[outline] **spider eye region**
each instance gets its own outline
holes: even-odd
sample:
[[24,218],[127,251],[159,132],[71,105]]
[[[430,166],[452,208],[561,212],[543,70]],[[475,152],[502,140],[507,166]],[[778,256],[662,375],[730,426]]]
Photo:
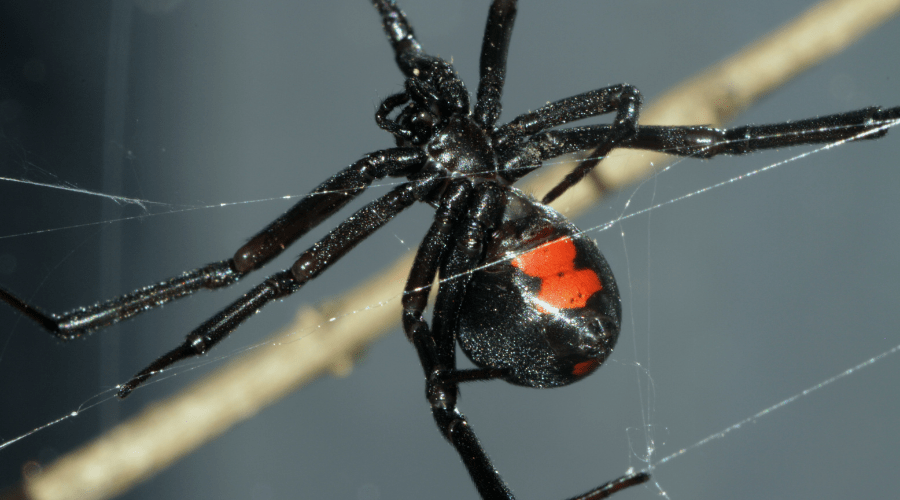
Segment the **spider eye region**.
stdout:
[[510,383],[533,387],[553,387],[572,383],[592,373],[612,353],[620,328],[621,304],[617,287],[609,266],[595,244],[556,211],[527,198],[516,190],[510,189],[503,221],[486,246],[485,262],[490,263],[473,274],[463,298],[457,336],[462,349],[476,365],[502,369],[510,374],[504,378]]

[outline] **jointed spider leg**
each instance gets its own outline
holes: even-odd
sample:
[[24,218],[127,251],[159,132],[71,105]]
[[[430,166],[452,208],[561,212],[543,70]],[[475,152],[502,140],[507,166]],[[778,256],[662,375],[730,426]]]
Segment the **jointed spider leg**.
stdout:
[[[886,135],[891,123],[900,120],[900,107],[888,108],[870,107],[863,109],[794,122],[759,125],[751,125],[722,129],[705,126],[637,126],[633,135],[618,142],[617,147],[661,152],[673,155],[709,158],[719,155],[733,155],[750,154],[760,150],[811,144],[818,144],[846,140],[861,140],[876,139]],[[615,130],[613,125],[595,125],[543,132],[530,137],[523,147],[515,151],[514,155],[504,158],[501,170],[513,182],[539,167],[543,161],[574,152],[595,149],[606,146]],[[598,161],[603,158],[593,156],[586,161]]]
[[489,13],[483,41],[480,59],[480,79],[477,95],[477,100],[474,110],[474,120],[488,130],[493,127],[501,112],[501,96],[505,79],[508,49],[516,13],[516,0],[496,0],[492,3]]
[[[457,409],[458,382],[446,375],[456,370],[454,328],[452,323],[456,317],[462,295],[471,276],[467,271],[475,267],[482,256],[483,243],[502,211],[499,200],[502,196],[496,184],[490,183],[481,184],[473,194],[470,183],[463,181],[454,183],[444,196],[433,223],[419,249],[404,295],[404,329],[416,348],[426,376],[426,396],[439,429],[458,452],[483,499],[512,499],[512,494],[493,466],[465,418]],[[428,298],[428,287],[439,267],[442,280],[434,310],[432,329],[422,317]]]
[[181,360],[203,354],[226,337],[248,318],[270,302],[282,298],[299,290],[305,283],[319,275],[359,243],[377,230],[399,213],[423,197],[434,186],[432,181],[420,181],[403,184],[359,210],[303,253],[290,270],[286,270],[273,274],[246,294],[192,331],[180,346],[160,357],[119,389],[118,397],[122,399],[157,372],[166,368]]
[[48,313],[28,303],[5,289],[0,288],[0,299],[37,323],[41,327],[62,340],[70,340],[78,338],[91,331],[112,325],[152,308],[159,307],[169,302],[191,294],[200,289],[214,289],[228,286],[238,281],[243,276],[235,271],[230,260],[226,260],[208,264],[164,281],[106,301],[60,314]]
[[635,474],[625,475],[604,484],[594,489],[576,497],[571,498],[570,500],[600,500],[606,498],[619,491],[647,482],[651,476],[647,473],[641,472]]
[[[735,155],[750,154],[761,150],[846,140],[864,140],[877,139],[886,135],[892,122],[900,121],[900,107],[884,109],[879,107],[869,107],[863,109],[792,122],[760,125],[750,125],[722,129],[705,126],[666,126],[644,125],[638,126],[633,137],[622,142],[618,147],[655,151],[675,155],[709,158],[720,155]],[[541,160],[580,150],[586,150],[607,140],[613,129],[608,124],[552,131],[533,137],[529,142],[529,146],[539,149]]]
[[606,101],[599,103],[601,107],[596,112],[601,113],[611,111],[610,107],[615,107],[617,115],[613,123],[611,131],[606,141],[602,143],[582,162],[544,196],[542,203],[549,204],[564,192],[585,177],[598,164],[600,159],[608,155],[611,150],[621,143],[634,135],[642,100],[640,92],[635,88],[625,83],[609,89],[621,89],[618,94],[613,93],[608,96]]
[[374,181],[386,177],[404,177],[418,170],[425,161],[425,154],[417,147],[389,149],[370,153],[324,182],[256,235],[236,252],[233,259],[236,270],[242,273],[257,269],[277,256],[288,246],[314,227],[336,212],[361,193]]
[[0,287],[0,299],[19,311],[62,340],[70,340],[186,296],[202,289],[214,289],[226,287],[235,283],[246,274],[258,268],[278,255],[297,239],[348,203],[375,180],[386,177],[403,177],[419,168],[425,160],[424,152],[416,148],[395,148],[369,154],[324,182],[240,248],[232,259],[210,263],[167,280],[106,301],[60,314],[48,314]]
[[642,99],[640,92],[634,87],[628,84],[619,84],[613,86],[597,89],[549,103],[536,110],[520,115],[508,123],[498,128],[496,135],[502,147],[510,147],[525,139],[554,127],[578,120],[613,112],[617,113],[612,127],[633,129],[636,124]]
[[[403,309],[402,320],[404,329],[410,342],[415,343],[415,339],[423,336],[422,332],[427,330],[424,314],[432,284],[438,270],[443,253],[450,243],[451,232],[462,216],[470,194],[471,182],[464,179],[456,179],[448,186],[436,211],[433,222],[419,247],[408,277],[402,300]],[[437,359],[429,361],[429,364],[437,363]],[[420,332],[420,328],[426,329]]]
[[[875,139],[885,136],[892,121],[900,121],[900,107],[885,109],[876,106],[863,109],[794,122],[758,125],[751,125],[722,129],[705,126],[667,126],[641,125],[637,127],[633,136],[621,142],[618,147],[647,150],[682,156],[692,156],[708,158],[720,155],[733,155],[750,154],[761,150],[810,144],[817,144],[843,140],[864,140]],[[548,131],[531,137],[518,155],[506,159],[504,170],[516,171],[515,179],[519,178],[538,167],[540,162],[573,152],[589,150],[607,142],[613,132],[613,125],[593,125]]]
[[127,397],[132,391],[156,373],[172,365],[178,361],[203,354],[228,335],[249,316],[259,310],[269,302],[286,296],[300,289],[302,285],[286,270],[272,275],[241,298],[208,320],[189,334],[180,346],[161,356],[118,389],[117,396],[121,399]]
[[816,118],[791,122],[765,125],[750,125],[732,128],[719,129],[702,126],[639,126],[634,136],[620,145],[623,147],[657,151],[669,154],[707,158],[719,155],[736,155],[752,153],[760,150],[810,144],[817,144],[845,140],[863,140],[880,138],[887,134],[890,122],[900,120],[900,107],[884,109],[877,106]]
[[404,75],[408,78],[412,78],[414,69],[409,63],[411,59],[423,55],[423,50],[414,33],[405,15],[396,4],[395,0],[373,0],[373,4],[381,15],[384,29],[395,52],[397,63]]
[[[605,142],[599,144],[591,158],[603,157],[619,143],[633,136],[636,127],[642,100],[640,92],[632,86],[625,83],[591,91],[551,103],[531,112],[518,116],[509,123],[498,128],[495,135],[498,148],[502,158],[505,151],[514,151],[535,135],[554,127],[577,120],[612,112],[617,113]],[[590,159],[581,163],[544,197],[543,203],[549,203],[582,178],[596,165],[596,161]],[[511,181],[519,177],[516,173],[507,172]]]
[[[436,210],[434,221],[419,248],[408,278],[402,301],[403,307],[403,325],[409,341],[417,346],[427,378],[431,373],[426,367],[452,364],[455,351],[453,345],[441,345],[441,360],[435,347],[423,347],[422,342],[434,346],[428,325],[424,316],[433,280],[438,271],[441,260],[450,244],[452,232],[461,219],[473,186],[469,180],[459,179],[452,182],[445,191],[441,203]],[[462,370],[456,369],[451,373],[443,370],[442,375],[450,381],[459,382],[499,378],[504,375],[503,371],[492,369],[476,369]]]

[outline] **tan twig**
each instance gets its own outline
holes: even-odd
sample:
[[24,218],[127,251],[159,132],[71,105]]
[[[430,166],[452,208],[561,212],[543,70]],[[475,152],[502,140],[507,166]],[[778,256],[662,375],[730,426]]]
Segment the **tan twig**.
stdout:
[[[238,358],[177,395],[158,403],[78,450],[62,458],[25,484],[19,493],[40,500],[110,498],[131,488],[196,448],[325,372],[344,372],[352,365],[355,354],[395,325],[399,317],[399,298],[412,258],[407,254],[381,275],[331,301],[302,309],[294,323],[275,335],[270,343]],[[831,0],[820,4],[757,43],[678,86],[644,111],[642,124],[722,124],[786,81],[844,48],[900,11],[900,0]],[[595,174],[596,183],[584,182],[561,197],[554,205],[569,216],[574,216],[599,200],[598,184],[607,189],[617,189],[644,178],[665,165],[666,156],[641,152],[621,152],[603,161]],[[541,185],[546,186],[572,168],[569,162],[542,174]],[[367,314],[352,314],[365,309]]]

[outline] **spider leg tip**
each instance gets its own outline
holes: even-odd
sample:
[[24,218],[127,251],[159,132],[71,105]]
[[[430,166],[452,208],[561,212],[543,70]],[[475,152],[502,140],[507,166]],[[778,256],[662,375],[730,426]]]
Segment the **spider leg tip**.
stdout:
[[122,400],[128,397],[137,386],[141,384],[142,380],[134,378],[125,384],[121,384],[116,386],[117,391],[116,396],[118,399]]

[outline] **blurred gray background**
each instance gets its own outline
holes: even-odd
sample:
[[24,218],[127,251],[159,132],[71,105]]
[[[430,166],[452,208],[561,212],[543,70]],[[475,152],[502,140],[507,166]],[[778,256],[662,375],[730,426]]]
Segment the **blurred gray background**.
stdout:
[[[142,1],[132,3],[5,1],[0,11],[0,176],[161,202],[146,209],[92,196],[4,181],[0,183],[0,283],[53,312],[91,303],[229,256],[244,240],[292,204],[278,197],[301,194],[367,152],[394,144],[372,121],[378,102],[403,86],[375,12],[367,1]],[[499,469],[520,499],[566,498],[644,464],[648,437],[654,441],[654,462],[900,343],[898,237],[900,218],[900,130],[883,139],[838,148],[626,221],[609,231],[591,233],[606,254],[622,288],[626,320],[615,356],[594,377],[566,388],[538,392],[497,382],[464,387],[461,405]],[[126,494],[125,498],[243,499],[332,498],[367,500],[405,498],[461,499],[477,496],[456,455],[436,431],[422,394],[423,381],[414,351],[399,330],[371,348],[347,379],[320,379]],[[809,0],[711,1],[521,1],[514,32],[501,122],[553,100],[621,81],[637,85],[648,100],[811,6]],[[654,479],[673,499],[770,498],[891,498],[897,490],[900,357],[894,356],[654,469]],[[71,411],[128,377],[180,341],[184,334],[268,274],[289,262],[328,227],[303,240],[276,263],[230,290],[200,295],[65,346],[3,307],[0,318],[0,440],[8,440]],[[900,23],[892,21],[842,54],[798,78],[739,118],[740,123],[769,123],[878,105],[900,106]],[[253,344],[288,321],[299,304],[336,294],[419,243],[433,211],[418,206],[398,218],[303,291],[255,317],[215,351],[220,356]],[[0,451],[0,489],[15,483],[28,459],[48,463],[209,370],[206,366],[146,387],[124,402],[110,401]],[[668,173],[612,197],[575,222],[585,229],[799,153],[787,150],[744,158],[684,162]],[[478,55],[488,1],[402,2],[425,50],[452,60],[472,91],[476,88]],[[153,216],[165,210],[263,199],[270,201]],[[616,498],[659,498],[654,485],[619,494]],[[371,189],[365,201],[386,191],[383,186]]]

